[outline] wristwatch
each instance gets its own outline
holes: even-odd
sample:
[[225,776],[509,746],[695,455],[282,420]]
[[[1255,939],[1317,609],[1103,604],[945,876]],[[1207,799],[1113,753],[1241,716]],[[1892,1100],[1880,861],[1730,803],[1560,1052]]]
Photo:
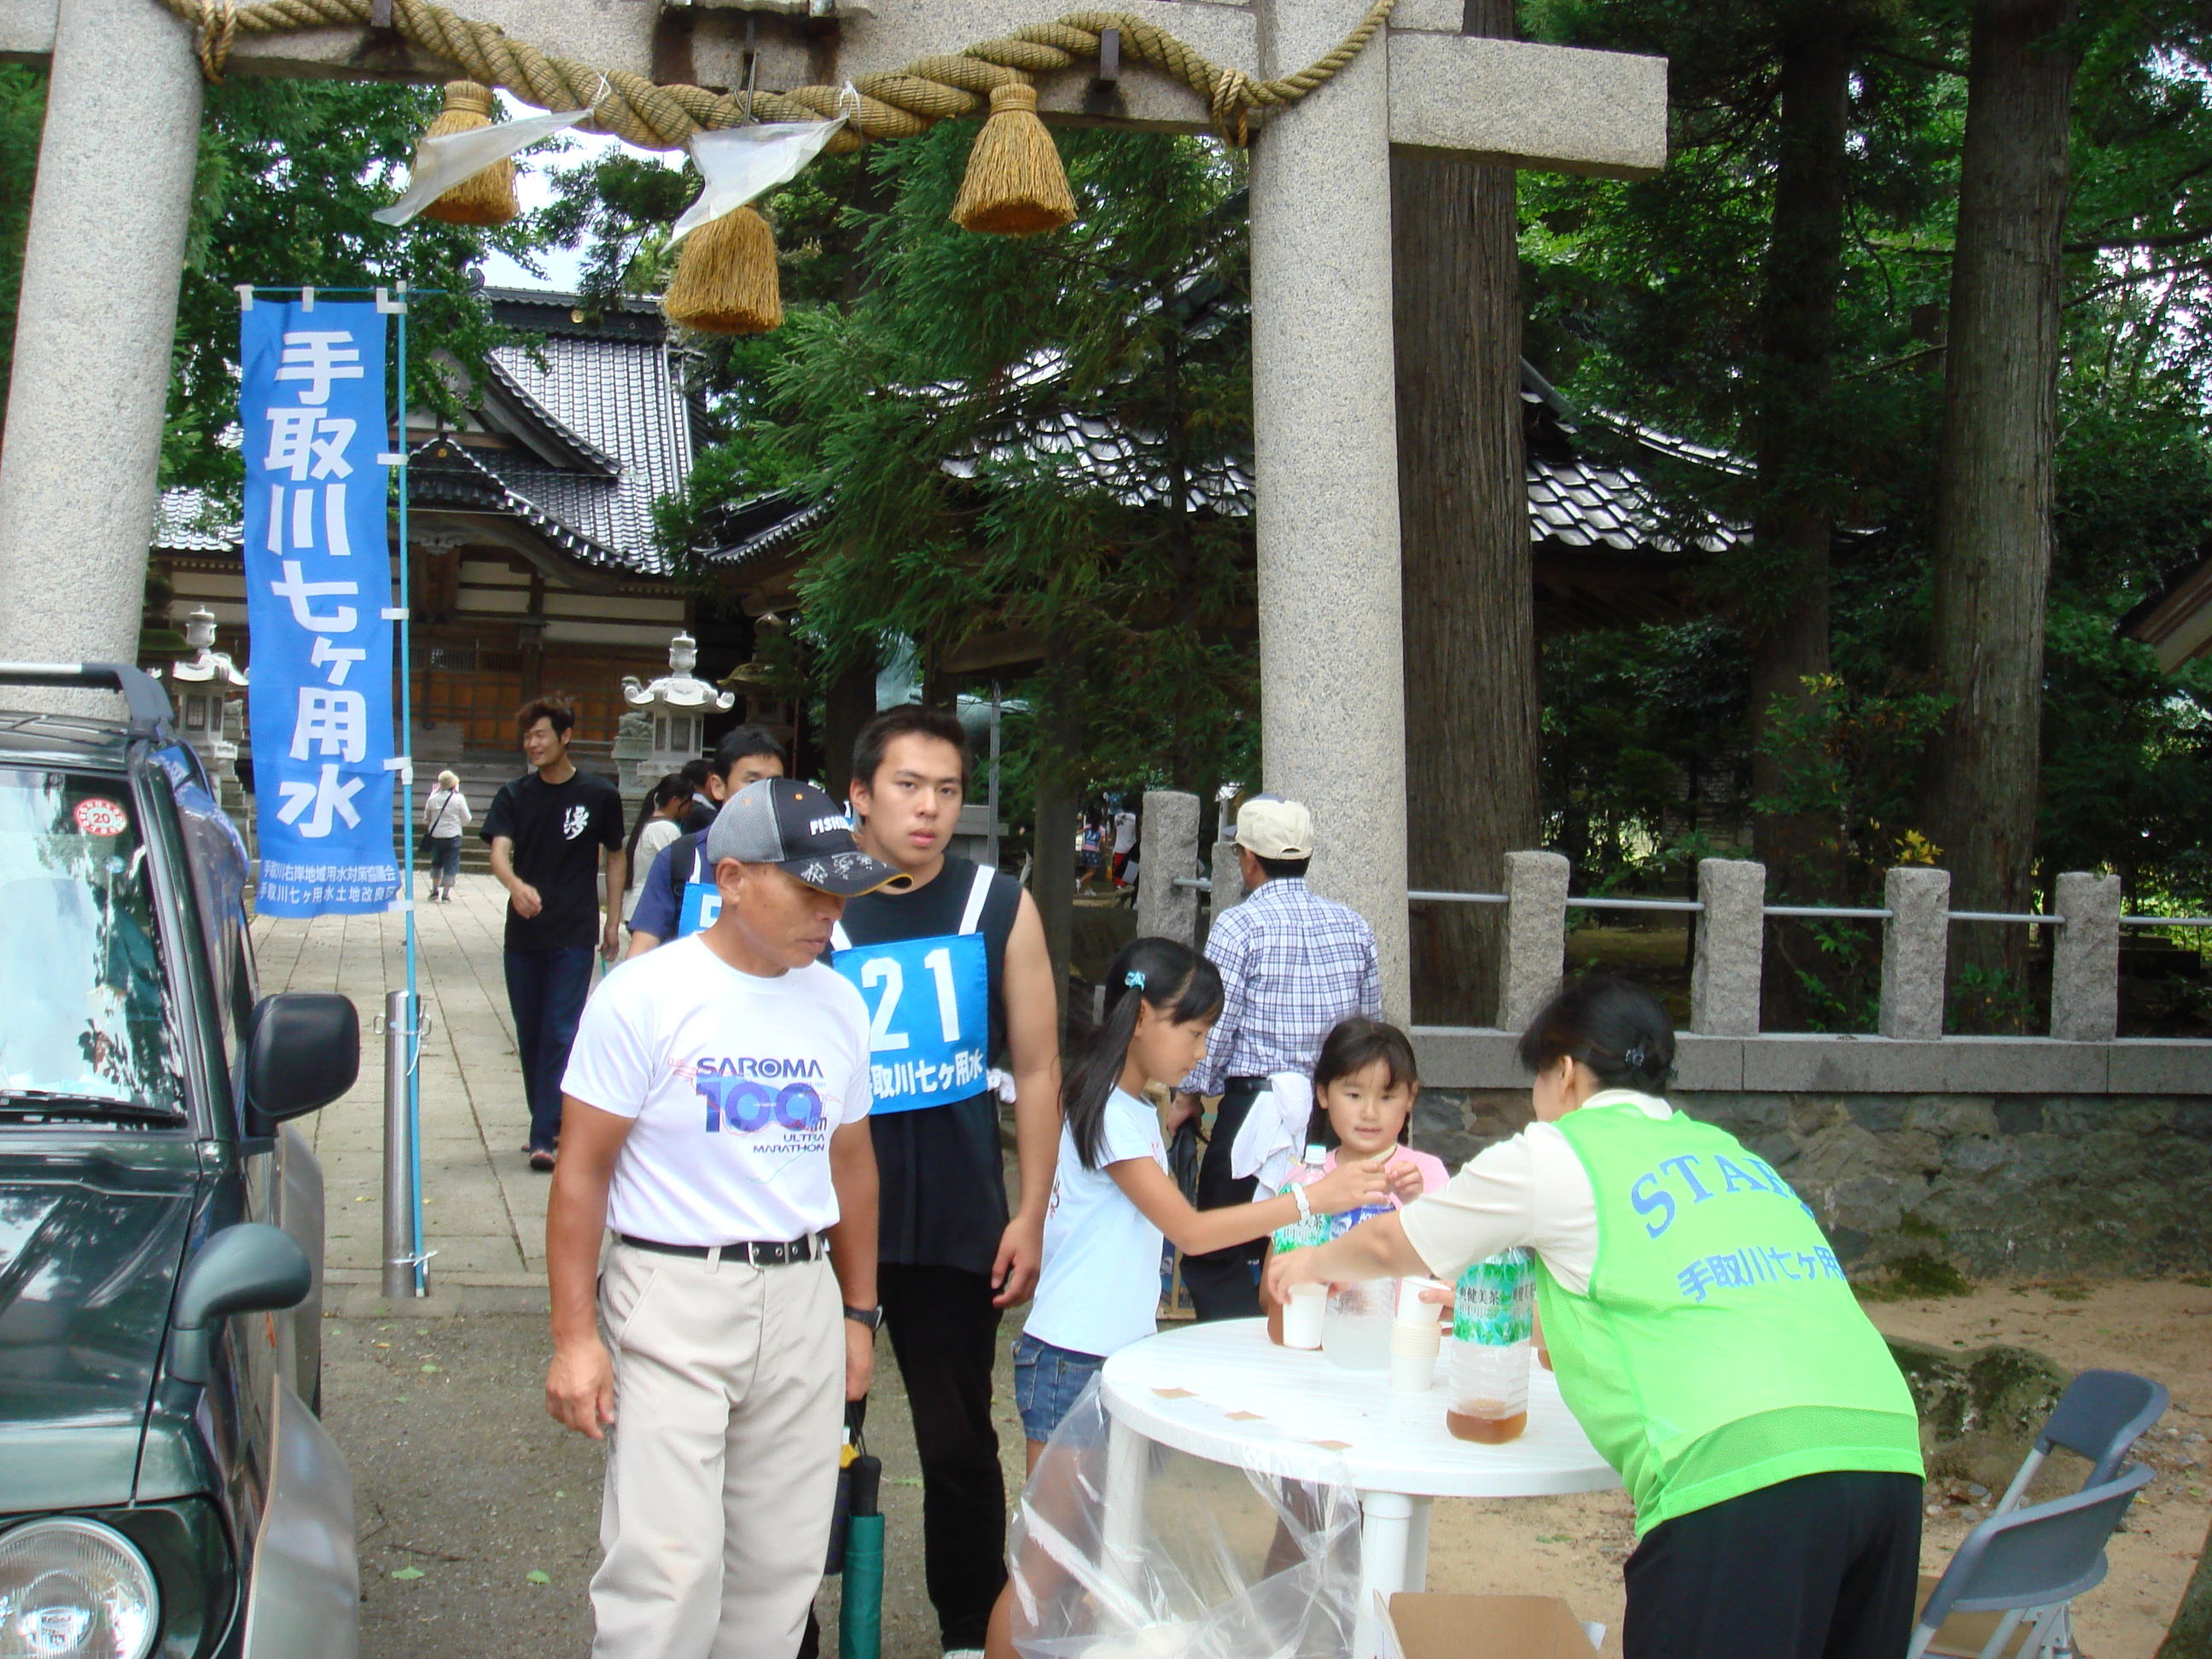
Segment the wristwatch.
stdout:
[[872,1333],[879,1329],[884,1321],[884,1310],[880,1307],[864,1309],[847,1304],[843,1308],[843,1317],[866,1327]]

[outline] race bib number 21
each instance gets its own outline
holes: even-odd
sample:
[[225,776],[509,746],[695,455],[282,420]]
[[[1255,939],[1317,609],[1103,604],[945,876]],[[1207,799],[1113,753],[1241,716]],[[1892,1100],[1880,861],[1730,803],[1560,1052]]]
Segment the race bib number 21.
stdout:
[[925,1109],[969,1098],[988,1086],[988,963],[984,937],[978,933],[850,946],[836,952],[832,965],[859,989],[869,1010],[873,1109],[878,1114]]

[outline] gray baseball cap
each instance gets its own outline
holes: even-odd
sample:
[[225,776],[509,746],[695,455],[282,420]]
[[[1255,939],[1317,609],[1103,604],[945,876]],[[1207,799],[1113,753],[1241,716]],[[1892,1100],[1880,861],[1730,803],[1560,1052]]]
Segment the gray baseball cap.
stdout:
[[909,876],[858,849],[846,812],[822,790],[805,783],[778,778],[757,780],[743,789],[720,809],[706,836],[705,851],[710,866],[726,859],[775,865],[804,884],[847,898],[884,889],[902,892],[912,885]]

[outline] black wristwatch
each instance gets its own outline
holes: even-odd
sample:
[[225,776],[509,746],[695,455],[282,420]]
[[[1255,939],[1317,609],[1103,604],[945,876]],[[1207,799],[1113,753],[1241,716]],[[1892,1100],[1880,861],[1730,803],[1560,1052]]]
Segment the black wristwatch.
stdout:
[[843,1317],[866,1327],[872,1333],[879,1329],[884,1321],[884,1311],[880,1306],[870,1309],[863,1309],[847,1304],[843,1308]]

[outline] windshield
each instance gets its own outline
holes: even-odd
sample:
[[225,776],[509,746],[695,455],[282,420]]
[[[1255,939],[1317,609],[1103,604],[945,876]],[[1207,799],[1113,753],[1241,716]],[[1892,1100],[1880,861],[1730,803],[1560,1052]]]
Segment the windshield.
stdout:
[[181,1110],[144,848],[129,794],[119,778],[57,770],[0,767],[0,1105],[12,1119],[43,1106],[82,1111],[87,1104],[172,1112]]

